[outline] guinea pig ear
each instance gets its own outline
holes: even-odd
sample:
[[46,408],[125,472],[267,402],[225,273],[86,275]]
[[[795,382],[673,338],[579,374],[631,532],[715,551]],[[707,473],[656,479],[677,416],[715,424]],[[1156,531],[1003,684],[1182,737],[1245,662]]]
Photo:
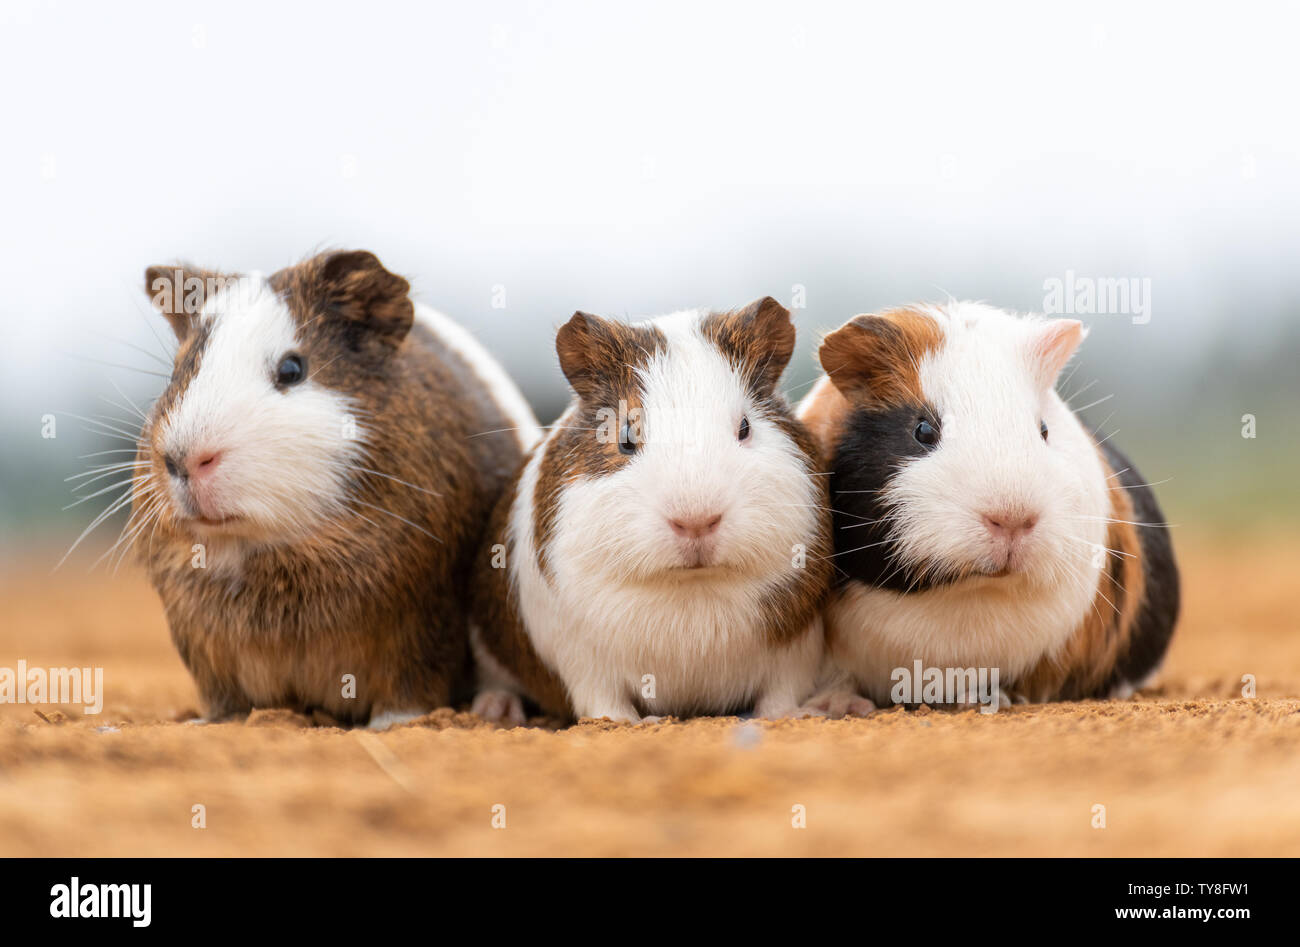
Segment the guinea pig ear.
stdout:
[[1053,388],[1059,374],[1087,335],[1087,331],[1079,320],[1048,320],[1037,329],[1030,347],[1030,361],[1035,380],[1041,390]]
[[145,291],[152,304],[168,321],[178,340],[183,341],[192,329],[195,319],[209,299],[236,277],[198,268],[181,262],[171,265],[149,266],[145,272]]
[[592,397],[600,390],[602,377],[611,365],[621,365],[624,359],[616,340],[612,324],[597,316],[578,311],[557,332],[556,349],[561,369],[574,391],[582,398]]
[[772,297],[768,296],[755,301],[740,309],[708,315],[701,325],[705,336],[745,372],[754,391],[760,397],[765,397],[774,390],[793,353],[796,335],[790,312]]
[[819,350],[821,365],[837,389],[850,401],[878,401],[891,404],[924,402],[917,368],[923,356],[942,345],[942,330],[932,318],[913,310],[894,310],[887,313],[857,316],[825,337]]
[[377,257],[368,250],[331,252],[320,259],[317,273],[321,288],[332,311],[372,329],[395,345],[407,335],[414,321],[414,306],[409,296],[410,288],[408,280],[385,269]]

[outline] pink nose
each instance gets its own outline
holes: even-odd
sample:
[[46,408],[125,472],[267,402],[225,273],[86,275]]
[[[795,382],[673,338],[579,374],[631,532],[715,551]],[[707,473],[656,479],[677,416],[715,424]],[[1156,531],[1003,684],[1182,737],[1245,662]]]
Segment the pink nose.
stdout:
[[219,451],[197,451],[186,461],[186,468],[189,478],[193,480],[201,479],[211,475],[218,465],[222,456]]
[[669,518],[669,524],[675,534],[684,538],[693,539],[701,539],[711,534],[717,530],[722,518],[721,514],[694,517]]
[[1030,532],[1036,525],[1038,518],[1036,514],[1029,514],[1001,512],[983,514],[982,519],[983,524],[990,534],[996,539],[1014,540]]

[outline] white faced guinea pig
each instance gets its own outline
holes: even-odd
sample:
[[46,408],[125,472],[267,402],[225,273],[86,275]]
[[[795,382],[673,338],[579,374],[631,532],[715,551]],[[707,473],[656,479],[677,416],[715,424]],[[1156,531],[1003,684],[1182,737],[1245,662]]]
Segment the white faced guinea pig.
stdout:
[[1179,606],[1179,581],[1164,515],[1137,470],[1108,439],[1096,439],[1055,392],[1057,376],[1086,334],[1078,321],[1021,318],[985,305],[955,302],[857,317],[826,337],[818,354],[826,374],[800,405],[800,416],[820,443],[830,464],[837,574],[826,612],[828,650],[841,672],[840,686],[854,686],[877,703],[889,702],[895,669],[998,669],[1002,698],[1035,701],[1128,695],[1158,668],[1172,634]]
[[826,488],[815,447],[776,387],[794,347],[795,331],[786,309],[769,297],[736,311],[687,311],[629,326],[577,312],[556,336],[560,364],[577,397],[526,463],[516,485],[499,503],[476,571],[472,637],[484,684],[474,708],[485,716],[520,720],[522,693],[551,715],[632,721],[659,716],[749,712],[768,718],[792,714],[812,692],[823,649],[820,615],[829,573],[829,522]]
[[540,431],[523,399],[501,369],[461,327],[409,298],[409,285],[366,251],[325,253],[270,275],[225,276],[182,266],[149,268],[146,289],[180,341],[170,381],[150,410],[138,441],[130,530],[165,607],[173,640],[196,683],[206,719],[215,720],[265,706],[321,711],[340,721],[382,727],[449,703],[458,687],[468,686],[467,580],[486,517]]

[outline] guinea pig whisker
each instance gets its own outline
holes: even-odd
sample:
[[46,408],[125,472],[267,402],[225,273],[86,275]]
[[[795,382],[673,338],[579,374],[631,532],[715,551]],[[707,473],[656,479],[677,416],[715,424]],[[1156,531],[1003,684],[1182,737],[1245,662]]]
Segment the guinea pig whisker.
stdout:
[[[538,426],[543,430],[552,430],[558,428],[567,430],[599,432],[601,428],[584,427],[580,427],[569,425],[556,424]],[[496,429],[468,435],[467,439],[501,433],[511,432],[520,430],[520,427],[510,427],[508,428]]]
[[816,557],[820,560],[829,559],[833,559],[843,555],[885,545],[893,541],[892,538],[877,542],[854,548],[854,549],[845,550],[823,557]]
[[1107,477],[1106,476],[1106,480],[1113,479],[1129,471],[1132,467],[1126,467],[1122,469]]
[[1161,523],[1152,523],[1132,521],[1107,517],[1099,517],[1084,515],[1079,515],[1071,518],[1092,521],[1100,521],[1113,524],[1121,524],[1141,527],[1160,528],[1174,528],[1179,524]]
[[163,373],[141,368],[137,366],[133,366],[120,363],[116,363],[68,352],[61,353],[71,357],[91,362],[109,367],[132,371],[169,380],[172,378],[171,373]]
[[376,505],[366,502],[354,496],[347,499],[351,502],[358,503],[371,509],[373,509],[409,525],[430,538],[440,543],[444,542],[433,534],[424,528],[408,519]]
[[[1117,606],[1101,591],[1101,584],[1099,581],[1095,592],[1111,606],[1117,616],[1121,614]],[[1112,577],[1111,581],[1124,592],[1127,597],[1128,594],[1127,589]],[[1086,555],[1082,557],[1081,561],[1090,563],[1091,559]],[[1080,575],[1081,569],[1077,569],[1073,574],[1076,576]]]
[[814,384],[821,379],[819,375],[807,382],[786,389],[781,393],[788,399],[790,395]]
[[[130,542],[148,520],[142,520],[133,524],[132,519],[128,519],[116,542],[92,564],[92,569],[107,558],[111,559],[113,553],[121,547],[123,543],[127,542],[124,552],[130,548]],[[114,567],[114,573],[122,560],[118,559],[117,563]]]
[[[1134,554],[1103,546],[1099,547],[1107,553],[1121,557],[1134,558],[1139,558]],[[1067,535],[1066,538],[1074,540],[1084,545],[1095,548],[1095,544],[1088,540],[1078,537]]]
[[[117,449],[110,449],[93,452],[81,455],[77,455],[77,459],[87,459],[108,454],[125,453],[137,453],[137,448],[119,448]],[[145,453],[149,453],[146,447]]]
[[142,462],[131,461],[93,467],[87,471],[69,476],[64,479],[65,482],[81,479],[94,475],[93,480],[117,471],[122,471],[134,468],[146,468],[150,464]]
[[110,342],[128,347],[156,361],[163,367],[170,370],[173,366],[174,359],[166,359],[154,352],[127,340],[114,337],[108,334],[91,330],[91,334]]
[[137,305],[137,312],[157,343],[166,367],[172,368],[175,361],[175,354],[178,346],[174,343],[169,346],[159,334],[155,326],[155,319],[152,307],[147,305],[143,306]]
[[330,359],[322,365],[315,367],[309,376],[309,380],[314,379],[319,372],[330,365],[339,358],[343,356],[347,352],[343,352]]
[[[134,546],[136,541],[155,514],[155,510],[152,506],[143,518],[132,528],[129,522],[118,540],[100,559],[109,558],[112,565],[113,573],[116,574],[125,558]],[[111,557],[114,550],[119,550],[115,562]],[[127,527],[130,527],[130,533],[126,532]]]
[[[1076,361],[1058,381],[1058,390],[1068,384],[1073,377],[1077,372],[1082,363]],[[1069,397],[1074,397],[1097,381],[1095,379]]]
[[1144,487],[1149,488],[1170,482],[1175,478],[1170,477],[1163,480],[1150,483],[1136,484],[1130,485],[1121,484],[1106,488],[1110,491],[1114,491],[1131,489],[1135,487]]
[[109,383],[113,386],[115,390],[135,413],[144,420],[147,420],[145,411],[120,387],[114,379],[108,378]]
[[106,437],[115,440],[124,441],[128,443],[135,443],[136,438],[132,437],[127,437],[123,435],[110,433],[102,430],[91,428],[84,428],[87,432],[100,437]]
[[439,493],[391,475],[376,470],[355,465],[348,465],[336,464],[340,467],[348,471],[355,471],[384,478],[420,491],[433,496],[443,496]]
[[72,553],[91,532],[112,515],[131,502],[131,490],[127,489],[92,521],[90,525],[80,534],[53,569],[58,570]]
[[101,489],[96,493],[88,495],[82,492],[90,487],[91,483],[104,477],[119,475],[128,475],[105,489],[110,489],[114,486],[123,486],[129,483],[140,482],[146,478],[147,472],[136,472],[129,470],[122,470],[110,471],[97,477],[71,487],[71,494],[80,500],[90,496],[102,494],[105,490]]
[[[1094,379],[1083,385],[1064,399],[1067,405],[1097,383],[1098,379]],[[1070,370],[1066,377],[1060,380],[1058,387],[1064,387],[1073,376],[1079,367],[1079,363],[1076,363]]]
[[141,475],[127,480],[114,483],[95,492],[81,497],[63,508],[64,511],[71,509],[89,500],[99,496],[112,490],[127,486],[145,478],[146,475]]
[[106,432],[111,432],[121,436],[133,442],[139,439],[139,432],[116,427],[115,423],[127,423],[117,419],[113,419],[114,423],[109,423],[101,418],[86,417],[69,412],[61,412],[77,420],[98,426]]
[[1109,400],[1114,397],[1113,393],[1096,400],[1088,404],[1072,410],[1079,412],[1085,411]]
[[1103,438],[1102,438],[1095,443],[1099,446],[1107,441],[1113,437],[1117,434],[1120,433],[1120,429],[1116,429],[1115,431]]
[[[788,507],[817,509],[826,512],[836,513],[856,519],[866,521],[866,518],[847,512],[824,506],[813,504],[779,504]],[[868,523],[875,521],[867,521]]]

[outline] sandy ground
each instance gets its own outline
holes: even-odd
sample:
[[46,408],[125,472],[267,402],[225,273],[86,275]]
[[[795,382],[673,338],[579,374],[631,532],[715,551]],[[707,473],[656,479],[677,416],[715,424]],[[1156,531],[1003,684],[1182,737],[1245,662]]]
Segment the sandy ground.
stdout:
[[[1227,543],[1179,536],[1186,582],[1185,614],[1161,685],[1134,700],[1019,707],[997,714],[889,710],[864,719],[756,723],[723,718],[630,727],[591,722],[558,732],[543,728],[496,729],[467,714],[444,710],[407,727],[379,735],[318,727],[280,711],[255,714],[246,724],[195,726],[177,723],[197,705],[192,685],[168,641],[160,606],[140,574],[64,571],[51,578],[45,556],[0,578],[0,664],[104,666],[107,703],[99,716],[82,716],[73,708],[0,706],[0,855],[1300,855],[1300,639],[1295,601],[1296,543],[1284,537]],[[1257,697],[1241,698],[1243,674],[1257,675]],[[1105,828],[1092,827],[1096,805],[1105,806]],[[193,827],[195,805],[204,806],[206,828]]]

